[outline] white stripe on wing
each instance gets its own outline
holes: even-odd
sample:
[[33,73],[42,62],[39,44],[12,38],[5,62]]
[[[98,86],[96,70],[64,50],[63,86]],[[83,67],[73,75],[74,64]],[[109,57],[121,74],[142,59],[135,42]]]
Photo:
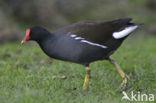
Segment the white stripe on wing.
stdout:
[[82,40],[80,41],[91,45],[96,46],[103,48],[107,48],[108,47],[100,44],[94,43],[86,40]]
[[77,35],[73,34],[69,36],[73,38],[76,40],[80,40],[80,42],[89,44],[90,45],[99,47],[103,48],[107,48],[107,46],[96,43],[95,43],[85,40],[85,38],[79,37]]

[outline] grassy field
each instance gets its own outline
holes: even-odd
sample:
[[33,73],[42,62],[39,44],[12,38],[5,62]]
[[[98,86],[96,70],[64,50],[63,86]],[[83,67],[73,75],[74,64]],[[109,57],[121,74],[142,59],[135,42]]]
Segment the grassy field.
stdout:
[[[107,61],[99,61],[91,64],[92,73],[92,77],[90,81],[90,90],[88,91],[82,89],[83,82],[85,74],[85,68],[82,66],[77,64],[60,61],[54,60],[50,60],[40,49],[35,43],[31,42],[24,45],[20,45],[20,42],[10,43],[0,45],[0,103],[129,103],[127,100],[121,101],[123,95],[120,91],[119,86],[122,80],[112,65]],[[156,37],[150,37],[141,35],[136,37],[130,36],[116,52],[112,56],[130,77],[131,79],[128,87],[126,91],[129,95],[131,91],[139,91],[142,93],[152,93],[156,94]],[[67,79],[62,79],[58,78],[53,80],[53,76],[67,76]]]

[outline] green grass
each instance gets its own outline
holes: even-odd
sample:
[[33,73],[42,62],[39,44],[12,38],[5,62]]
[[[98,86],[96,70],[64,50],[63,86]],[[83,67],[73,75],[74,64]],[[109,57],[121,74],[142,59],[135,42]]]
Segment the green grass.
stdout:
[[[90,90],[88,91],[82,89],[83,82],[85,74],[85,68],[82,66],[77,64],[60,61],[54,60],[50,62],[49,58],[45,55],[35,43],[28,43],[24,45],[20,45],[20,42],[16,43],[8,43],[0,46],[0,103],[129,103],[125,100],[121,101],[122,96],[123,96],[119,89],[119,86],[122,80],[112,65],[107,61],[99,61],[91,64],[92,76],[90,80]],[[151,37],[145,36],[139,35],[141,36],[134,37],[130,36],[116,52],[112,56],[129,76],[131,78],[128,89],[126,91],[128,94],[132,91],[140,91],[143,93],[156,93],[156,46],[156,37]],[[67,79],[52,79],[52,76],[67,76]]]

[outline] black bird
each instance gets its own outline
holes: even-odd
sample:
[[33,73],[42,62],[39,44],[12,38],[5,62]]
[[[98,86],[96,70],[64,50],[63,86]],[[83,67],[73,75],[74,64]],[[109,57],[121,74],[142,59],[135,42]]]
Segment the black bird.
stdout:
[[138,28],[140,24],[131,23],[130,21],[133,19],[129,18],[122,18],[124,19],[120,19],[106,22],[80,22],[69,25],[59,29],[54,33],[51,33],[45,29],[41,27],[37,26],[32,27],[26,30],[26,34],[24,38],[21,43],[23,44],[25,42],[31,40],[36,41],[44,52],[45,53],[52,58],[58,59],[61,60],[68,61],[80,64],[86,66],[86,74],[83,87],[85,88],[88,87],[88,83],[90,74],[90,69],[89,64],[92,62],[99,60],[107,60],[111,62],[115,67],[118,72],[123,79],[122,85],[120,86],[125,87],[129,78],[122,70],[118,64],[112,59],[110,57],[116,50],[121,44],[126,37],[133,31],[137,28]]

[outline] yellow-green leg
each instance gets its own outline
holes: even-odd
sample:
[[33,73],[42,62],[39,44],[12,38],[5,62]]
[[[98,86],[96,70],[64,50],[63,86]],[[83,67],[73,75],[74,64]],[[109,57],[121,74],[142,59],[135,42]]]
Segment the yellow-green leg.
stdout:
[[116,60],[114,60],[109,57],[109,61],[115,66],[115,68],[123,80],[120,86],[120,88],[125,88],[128,83],[128,81],[130,78],[125,74],[121,68],[115,61]]
[[88,65],[86,68],[86,73],[84,81],[83,88],[85,89],[89,87],[88,82],[89,84],[90,71],[90,67]]

